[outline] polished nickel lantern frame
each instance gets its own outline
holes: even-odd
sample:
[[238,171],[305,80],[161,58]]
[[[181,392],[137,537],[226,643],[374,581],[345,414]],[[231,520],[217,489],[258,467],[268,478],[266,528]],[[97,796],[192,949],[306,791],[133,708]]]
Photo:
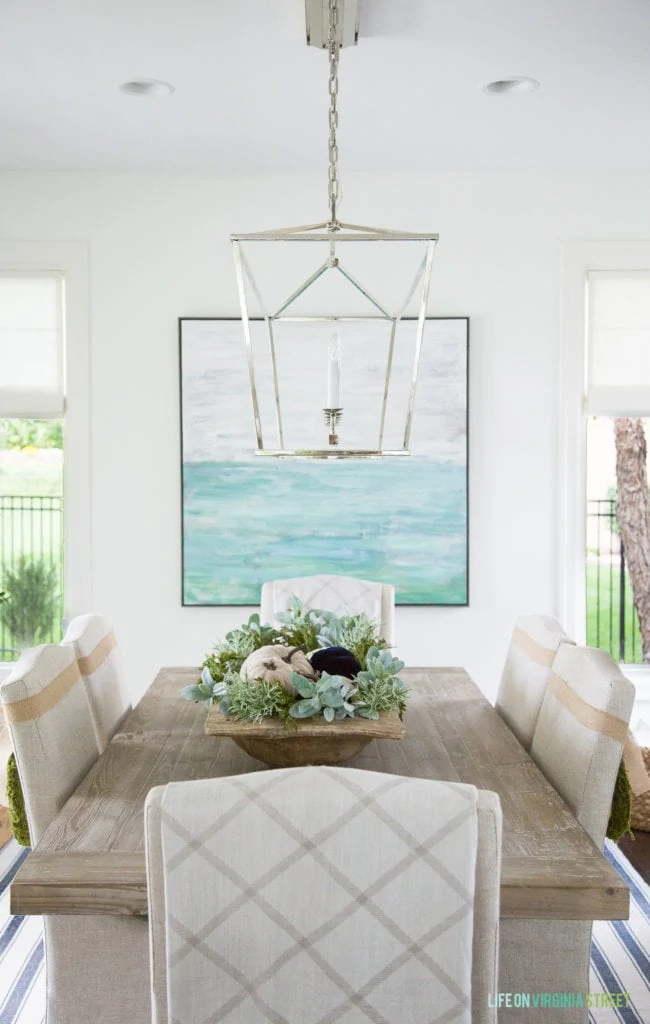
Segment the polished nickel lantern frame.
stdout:
[[[254,454],[264,456],[323,459],[370,458],[410,455],[409,449],[419,366],[427,312],[433,257],[438,234],[389,230],[338,221],[337,204],[340,195],[337,140],[338,112],[337,108],[339,51],[342,44],[339,23],[340,0],[320,0],[329,14],[329,31],[327,45],[329,57],[329,173],[328,184],[329,220],[318,223],[259,232],[231,234],[248,368],[257,446]],[[275,326],[283,322],[336,324],[355,321],[362,322],[378,321],[389,325],[389,338],[376,448],[339,447],[338,425],[343,412],[337,401],[331,402],[323,409],[327,446],[322,448],[285,448],[276,354]],[[392,311],[348,269],[341,257],[341,247],[354,242],[420,244],[424,253],[404,301]],[[242,245],[249,243],[289,243],[321,242],[327,246],[327,258],[274,309],[267,309]],[[404,427],[402,448],[384,448],[383,444],[397,328],[415,297],[420,288],[416,333]],[[373,316],[353,316],[326,314],[318,316],[298,316],[290,314],[293,304],[325,275],[330,273],[340,274],[373,309]],[[249,305],[249,290],[259,306],[267,330],[278,441],[277,447],[265,448],[257,387]]]

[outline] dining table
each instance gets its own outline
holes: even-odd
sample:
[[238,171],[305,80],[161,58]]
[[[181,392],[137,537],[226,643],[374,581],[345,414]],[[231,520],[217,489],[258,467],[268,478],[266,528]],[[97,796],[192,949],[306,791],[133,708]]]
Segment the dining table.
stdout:
[[[499,794],[503,816],[500,917],[566,920],[617,920],[629,917],[629,889],[487,699],[463,668],[409,667],[399,674],[410,692],[404,719],[405,735],[401,741],[374,739],[347,765],[392,774],[467,783]],[[249,756],[229,738],[205,734],[206,706],[181,698],[180,689],[198,679],[198,668],[162,668],[140,701],[129,713],[110,742],[25,861],[11,883],[10,912],[21,915],[70,914],[147,915],[147,884],[143,814],[145,799],[151,788],[174,782],[266,770],[267,766]]]

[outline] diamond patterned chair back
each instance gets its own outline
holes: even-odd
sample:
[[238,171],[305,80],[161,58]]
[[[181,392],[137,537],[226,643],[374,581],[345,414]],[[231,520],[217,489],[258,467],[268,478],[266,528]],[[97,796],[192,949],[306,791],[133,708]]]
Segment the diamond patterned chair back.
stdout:
[[102,616],[95,614],[86,614],[74,618],[69,625],[62,643],[71,647],[74,651],[88,696],[99,753],[103,751],[131,707],[127,694],[116,641],[109,621]]
[[167,993],[155,1006],[156,1024],[193,1024],[200,1020],[226,1020],[231,1024],[316,1024],[327,1020],[331,1024],[401,1024],[438,1018],[465,1024],[494,1024],[497,1012],[489,1007],[488,993],[496,991],[500,875],[501,811],[497,795],[468,786],[345,768],[306,767],[171,784],[148,793],[145,816],[153,992]]
[[533,735],[551,671],[553,661],[560,644],[575,644],[555,618],[543,615],[524,615],[517,620],[513,633],[504,668],[495,705],[499,713],[526,749],[530,750]]
[[340,615],[366,614],[378,624],[381,636],[391,645],[395,644],[394,629],[394,611],[395,589],[390,585],[343,576],[331,575],[317,575],[265,582],[262,587],[260,615],[263,622],[273,622],[276,613],[286,611],[291,597],[296,595],[307,608],[318,608]]

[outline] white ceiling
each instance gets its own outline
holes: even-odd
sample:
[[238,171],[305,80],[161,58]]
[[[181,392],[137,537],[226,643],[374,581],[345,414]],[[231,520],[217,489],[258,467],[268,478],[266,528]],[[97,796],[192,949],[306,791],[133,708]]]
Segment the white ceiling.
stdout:
[[[189,169],[224,171],[323,170],[326,152],[327,56],[304,44],[304,0],[0,0],[0,169]],[[362,0],[360,46],[342,52],[340,149],[343,170],[578,169],[650,168],[650,3],[646,0]],[[511,75],[528,75],[540,80],[543,88],[534,94],[495,97],[481,92],[486,82]],[[120,94],[118,84],[134,78],[159,78],[175,84],[171,97],[144,99]]]

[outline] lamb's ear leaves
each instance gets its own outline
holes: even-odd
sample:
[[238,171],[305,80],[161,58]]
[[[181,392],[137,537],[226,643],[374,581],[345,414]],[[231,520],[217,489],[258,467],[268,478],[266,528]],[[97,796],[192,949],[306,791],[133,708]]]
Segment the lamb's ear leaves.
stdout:
[[323,715],[326,721],[330,722],[334,721],[335,715],[335,709],[332,707],[326,706],[323,711]]
[[201,675],[201,680],[204,685],[212,687],[214,681],[209,668],[206,664],[203,669]]
[[335,708],[338,707],[342,707],[344,703],[344,699],[338,689],[328,689],[319,695],[321,704],[325,707]]
[[296,702],[290,709],[289,713],[292,717],[300,719],[310,717],[320,712],[321,708],[320,702],[317,697]]
[[182,698],[196,702],[202,702],[207,700],[208,698],[204,690],[201,689],[199,685],[194,684],[184,687],[181,691],[181,696]]
[[306,698],[313,698],[317,692],[313,682],[300,674],[292,672],[290,678],[292,684],[301,697]]

